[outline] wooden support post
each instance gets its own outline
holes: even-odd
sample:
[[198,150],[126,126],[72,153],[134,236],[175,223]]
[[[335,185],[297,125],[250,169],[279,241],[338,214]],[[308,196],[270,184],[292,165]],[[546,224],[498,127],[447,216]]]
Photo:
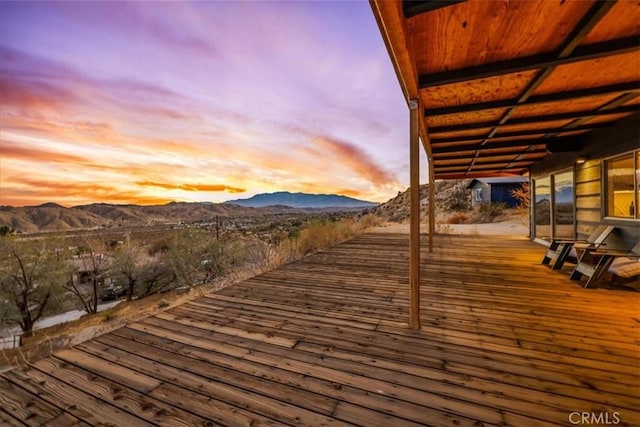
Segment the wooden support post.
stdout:
[[419,140],[419,116],[418,101],[414,99],[409,100],[410,116],[410,323],[412,329],[420,329],[420,200],[419,157],[420,153]]
[[430,156],[429,161],[429,172],[428,203],[429,234],[429,252],[433,252],[433,237],[435,233],[435,168],[433,158],[433,156]]

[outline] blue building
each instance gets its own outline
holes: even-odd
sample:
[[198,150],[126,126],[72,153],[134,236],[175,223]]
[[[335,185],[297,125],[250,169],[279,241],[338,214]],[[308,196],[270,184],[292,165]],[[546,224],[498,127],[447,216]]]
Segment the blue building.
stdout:
[[467,186],[467,190],[471,190],[471,203],[473,208],[484,202],[499,203],[505,203],[510,208],[518,206],[518,200],[513,197],[512,191],[521,187],[522,184],[528,182],[528,178],[519,176],[516,177],[477,178],[472,180]]

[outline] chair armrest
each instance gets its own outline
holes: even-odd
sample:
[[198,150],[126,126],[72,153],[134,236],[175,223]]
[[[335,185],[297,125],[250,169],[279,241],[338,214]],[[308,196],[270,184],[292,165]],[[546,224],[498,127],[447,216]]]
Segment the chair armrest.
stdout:
[[584,242],[580,242],[574,243],[574,247],[578,249],[591,250],[596,250],[606,245],[604,243],[600,243],[600,244],[586,241]]
[[635,258],[640,257],[640,254],[635,253],[630,251],[611,249],[606,249],[598,248],[598,249],[590,252],[591,255],[598,256],[607,256],[622,257],[626,257]]
[[552,242],[553,243],[563,244],[570,243],[590,243],[589,241],[582,239],[553,239]]

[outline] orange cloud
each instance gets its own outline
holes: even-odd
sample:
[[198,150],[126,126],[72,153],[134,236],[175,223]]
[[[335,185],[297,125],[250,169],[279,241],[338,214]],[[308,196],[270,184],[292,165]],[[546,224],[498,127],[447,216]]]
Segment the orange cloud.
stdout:
[[116,191],[115,187],[107,185],[82,182],[61,182],[38,179],[20,178],[13,178],[13,182],[18,184],[25,185],[38,190],[39,191],[50,191],[52,190],[59,194],[65,195],[83,193],[111,193]]
[[4,205],[19,206],[38,204],[53,201],[65,206],[99,202],[103,202],[115,204],[126,204],[130,203],[143,205],[156,204],[165,204],[174,200],[164,197],[149,196],[132,191],[122,191],[113,186],[80,182],[61,182],[45,180],[22,178],[13,178],[12,185],[3,187],[0,200],[0,204]]
[[178,190],[202,192],[219,192],[226,191],[232,193],[241,193],[246,191],[246,189],[217,184],[178,184],[164,183],[149,181],[140,181],[135,183],[140,186],[146,186],[157,187],[170,190]]
[[0,92],[3,105],[16,107],[29,112],[46,110],[47,111],[59,111],[77,99],[71,91],[61,87],[57,87],[49,84],[32,82],[11,74],[7,73],[0,77]]
[[329,154],[334,158],[357,173],[357,174],[366,179],[375,185],[383,185],[393,183],[394,180],[390,173],[375,163],[368,154],[358,147],[348,142],[339,140],[326,136],[318,136],[313,139],[314,144],[324,151],[321,155]]
[[337,191],[334,193],[341,195],[352,197],[360,197],[362,196],[362,192],[356,190],[348,189],[341,189]]
[[35,148],[30,148],[13,144],[7,141],[3,141],[1,154],[3,158],[25,159],[30,161],[41,162],[75,163],[82,163],[90,161],[87,158],[80,156]]
[[3,129],[19,132],[23,134],[44,136],[50,139],[53,137],[60,140],[81,143],[93,142],[115,144],[124,138],[115,132],[112,126],[106,123],[100,123],[89,121],[67,121],[56,119],[47,119],[45,116],[11,116],[3,117]]
[[158,139],[150,138],[139,138],[138,140],[140,144],[148,147],[153,147],[153,150],[169,152],[178,155],[192,156],[196,158],[203,158],[207,153],[206,148],[204,148],[191,141]]

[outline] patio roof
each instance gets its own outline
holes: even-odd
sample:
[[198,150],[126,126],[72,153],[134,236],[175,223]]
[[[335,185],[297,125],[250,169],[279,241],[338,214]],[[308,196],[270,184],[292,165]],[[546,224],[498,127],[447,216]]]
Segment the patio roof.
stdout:
[[554,152],[579,152],[588,133],[595,129],[607,127],[621,118],[640,110],[640,24],[640,5],[631,1],[493,1],[481,0],[457,1],[406,1],[371,0],[372,8],[407,100],[416,99],[419,103],[422,139],[437,179],[451,179],[525,174],[533,163]]
[[602,289],[586,290],[563,274],[539,264],[545,249],[527,240],[468,236],[441,236],[433,253],[424,252],[423,306],[421,330],[407,329],[408,280],[405,273],[409,249],[407,235],[371,233],[108,333],[21,368],[0,374],[0,425],[235,425],[364,425],[368,426],[459,425],[533,426],[570,425],[571,413],[617,414],[621,426],[640,424],[637,308],[640,301],[639,293]]

